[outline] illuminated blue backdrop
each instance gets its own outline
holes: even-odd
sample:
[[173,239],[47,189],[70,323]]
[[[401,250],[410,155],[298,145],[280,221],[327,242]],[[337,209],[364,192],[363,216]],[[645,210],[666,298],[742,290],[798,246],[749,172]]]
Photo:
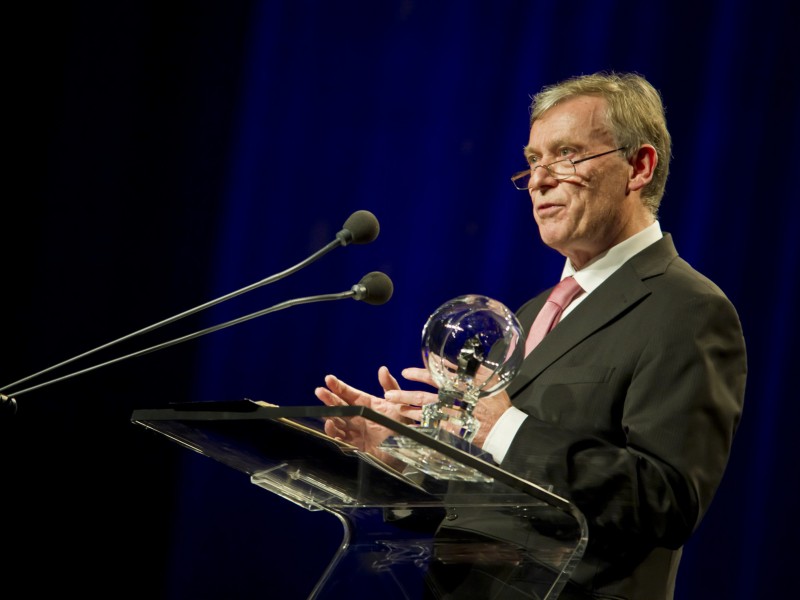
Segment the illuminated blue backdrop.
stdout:
[[663,93],[675,153],[660,220],[684,258],[716,281],[738,306],[748,344],[750,369],[745,414],[726,477],[705,521],[686,548],[678,582],[678,600],[782,597],[798,561],[798,395],[790,377],[797,323],[798,277],[800,55],[795,42],[800,23],[790,0],[678,3],[556,2],[493,0],[234,1],[70,3],[12,9],[6,24],[14,33],[5,88],[13,103],[2,217],[3,310],[0,316],[3,385],[288,268],[327,244],[354,210],[370,210],[382,224],[379,239],[367,246],[346,246],[281,281],[42,377],[80,369],[292,298],[347,290],[369,271],[384,270],[394,281],[394,297],[383,307],[347,300],[294,307],[146,356],[137,357],[19,396],[19,414],[2,420],[4,542],[0,594],[21,584],[29,596],[115,597],[120,591],[144,598],[305,598],[340,541],[339,523],[325,514],[307,512],[251,484],[245,476],[130,424],[133,409],[162,407],[173,401],[259,399],[283,405],[316,405],[313,390],[328,372],[377,393],[377,369],[420,365],[420,333],[427,316],[445,301],[467,292],[488,295],[514,308],[558,279],[563,259],[540,242],[527,195],[514,189],[508,177],[522,166],[530,96],[543,85],[572,75],[606,69],[640,72]]

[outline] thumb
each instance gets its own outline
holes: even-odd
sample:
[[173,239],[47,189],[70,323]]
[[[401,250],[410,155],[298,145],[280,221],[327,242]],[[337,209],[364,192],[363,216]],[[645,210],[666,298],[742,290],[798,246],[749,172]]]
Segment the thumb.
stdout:
[[388,368],[382,365],[379,370],[378,375],[379,382],[384,392],[384,393],[391,390],[399,390],[401,389],[398,382],[394,376],[390,372]]

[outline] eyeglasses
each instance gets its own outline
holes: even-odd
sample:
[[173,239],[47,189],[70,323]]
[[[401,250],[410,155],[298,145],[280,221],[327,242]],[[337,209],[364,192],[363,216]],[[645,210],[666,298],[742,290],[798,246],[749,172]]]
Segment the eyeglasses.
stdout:
[[529,189],[530,179],[537,168],[544,168],[550,176],[557,180],[564,180],[576,175],[576,165],[580,163],[626,149],[626,147],[618,148],[576,160],[568,159],[564,159],[545,165],[536,165],[533,169],[529,169],[516,173],[510,178],[517,190],[527,191]]

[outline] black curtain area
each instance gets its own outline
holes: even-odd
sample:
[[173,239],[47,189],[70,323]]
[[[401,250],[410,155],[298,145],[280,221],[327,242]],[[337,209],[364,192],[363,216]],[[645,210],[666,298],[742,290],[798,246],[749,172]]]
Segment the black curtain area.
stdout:
[[[132,411],[180,402],[250,398],[291,406],[317,405],[313,392],[328,372],[378,394],[377,367],[421,366],[421,330],[429,315],[444,302],[467,292],[491,296],[513,309],[557,280],[564,259],[540,243],[527,196],[513,188],[508,177],[523,166],[530,96],[544,85],[575,74],[604,70],[639,71],[662,92],[673,137],[673,162],[659,221],[685,259],[720,285],[738,307],[748,345],[749,375],[745,412],[725,479],[709,511],[683,553],[676,599],[785,597],[798,556],[794,518],[800,490],[793,431],[800,416],[790,382],[800,269],[795,230],[800,216],[794,143],[800,136],[800,60],[793,41],[800,24],[789,1],[697,4],[689,10],[667,1],[634,6],[611,1],[566,5],[531,1],[240,1],[76,3],[12,7],[8,13],[7,123],[11,132],[0,221],[3,231],[0,387],[10,393],[74,373],[79,375],[19,394],[17,414],[0,416],[4,526],[0,595],[110,597],[121,592],[148,598],[306,598],[341,540],[340,524],[330,515],[304,510],[254,485],[242,474],[130,423]],[[123,357],[289,299],[348,290],[365,274],[379,269],[393,278],[394,296],[382,307],[346,300],[298,306],[141,356]],[[339,248],[287,278],[141,335],[128,335],[293,266],[327,244],[355,210],[370,210],[380,219],[380,236],[369,245]]]

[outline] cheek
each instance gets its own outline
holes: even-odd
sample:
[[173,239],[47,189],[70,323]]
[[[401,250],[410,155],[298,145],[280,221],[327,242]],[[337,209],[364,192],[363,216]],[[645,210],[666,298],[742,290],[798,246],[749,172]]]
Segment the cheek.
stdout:
[[593,206],[591,202],[586,200],[582,195],[577,195],[571,200],[566,216],[567,221],[573,224],[577,228],[585,228],[593,219]]
[[588,202],[581,202],[576,208],[575,213],[577,217],[582,223],[587,224],[595,221],[601,215],[606,213],[605,204],[601,198],[596,197]]
[[617,204],[611,194],[611,190],[601,186],[584,189],[580,197],[576,202],[578,206],[576,212],[580,213],[582,221],[595,223],[599,220],[603,220],[609,217],[617,208]]

